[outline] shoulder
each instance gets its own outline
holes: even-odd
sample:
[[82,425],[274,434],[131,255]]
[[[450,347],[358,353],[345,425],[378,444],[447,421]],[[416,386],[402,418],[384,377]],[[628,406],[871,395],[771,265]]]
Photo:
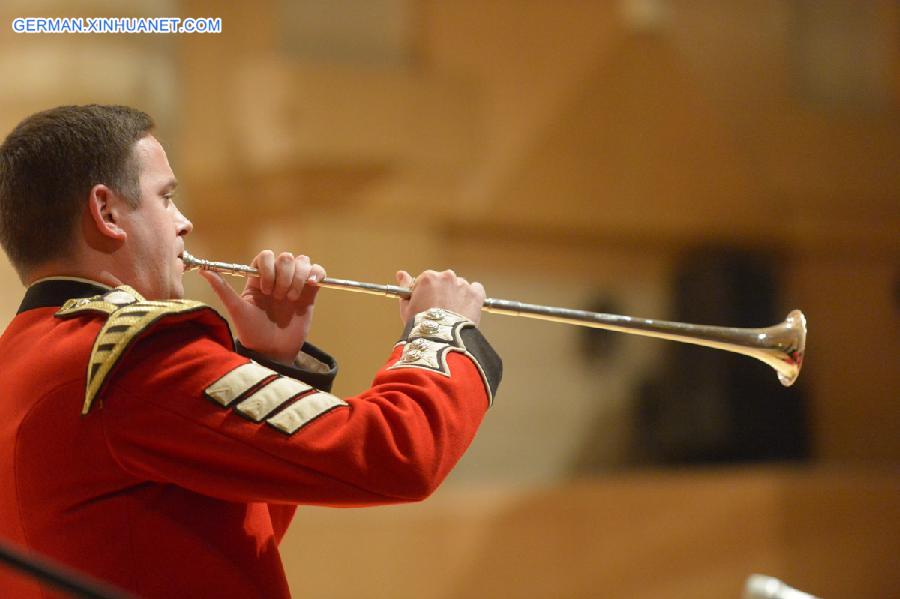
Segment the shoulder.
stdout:
[[201,302],[181,299],[171,300],[146,300],[128,286],[121,286],[104,294],[88,298],[79,298],[67,301],[56,314],[57,318],[70,318],[91,313],[105,320],[95,338],[88,363],[86,391],[83,413],[88,412],[94,399],[99,393],[114,370],[123,360],[134,345],[144,339],[155,336],[177,341],[178,336],[193,337],[200,335],[233,351],[233,342],[227,322],[212,308]]

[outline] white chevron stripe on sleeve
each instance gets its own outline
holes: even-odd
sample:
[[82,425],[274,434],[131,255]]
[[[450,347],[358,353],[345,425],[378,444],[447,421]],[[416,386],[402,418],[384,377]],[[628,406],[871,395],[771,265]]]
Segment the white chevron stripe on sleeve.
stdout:
[[255,362],[251,361],[232,370],[205,389],[206,395],[224,407],[229,406],[236,398],[264,380],[276,374],[273,370],[262,366]]
[[258,422],[270,414],[285,402],[311,389],[310,385],[290,378],[279,377],[257,390],[236,405],[236,410],[255,421]]
[[316,392],[300,399],[276,415],[266,421],[279,430],[287,434],[292,434],[319,416],[337,407],[348,406],[347,402],[333,395],[323,392]]

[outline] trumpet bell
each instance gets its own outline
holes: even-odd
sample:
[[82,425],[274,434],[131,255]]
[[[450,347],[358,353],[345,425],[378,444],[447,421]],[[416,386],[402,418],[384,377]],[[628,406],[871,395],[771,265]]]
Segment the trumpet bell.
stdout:
[[788,315],[784,322],[766,330],[765,334],[769,340],[769,345],[765,350],[765,357],[753,355],[771,366],[776,370],[780,382],[785,386],[791,386],[796,380],[799,375],[804,358],[807,330],[807,322],[804,314],[799,310],[793,310]]

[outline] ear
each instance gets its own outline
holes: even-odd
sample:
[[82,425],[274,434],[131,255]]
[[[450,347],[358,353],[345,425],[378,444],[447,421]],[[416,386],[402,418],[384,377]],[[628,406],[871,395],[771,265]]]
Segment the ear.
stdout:
[[127,233],[121,226],[121,216],[127,208],[125,201],[118,194],[108,187],[102,184],[98,184],[91,189],[88,201],[88,209],[97,232],[106,237],[119,241],[125,241]]

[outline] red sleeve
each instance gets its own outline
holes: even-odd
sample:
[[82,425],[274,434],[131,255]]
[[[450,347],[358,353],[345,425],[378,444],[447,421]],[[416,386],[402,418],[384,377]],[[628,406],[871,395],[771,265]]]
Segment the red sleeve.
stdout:
[[457,322],[450,337],[424,339],[413,333],[409,343],[399,344],[368,390],[355,397],[341,399],[275,373],[231,351],[195,323],[166,326],[164,321],[143,337],[126,354],[105,387],[103,405],[86,417],[101,418],[111,453],[126,471],[141,479],[172,483],[201,493],[229,500],[338,505],[361,505],[420,500],[430,494],[452,469],[472,440],[490,402],[496,384],[476,356],[466,349],[460,331],[480,335],[473,327]]

